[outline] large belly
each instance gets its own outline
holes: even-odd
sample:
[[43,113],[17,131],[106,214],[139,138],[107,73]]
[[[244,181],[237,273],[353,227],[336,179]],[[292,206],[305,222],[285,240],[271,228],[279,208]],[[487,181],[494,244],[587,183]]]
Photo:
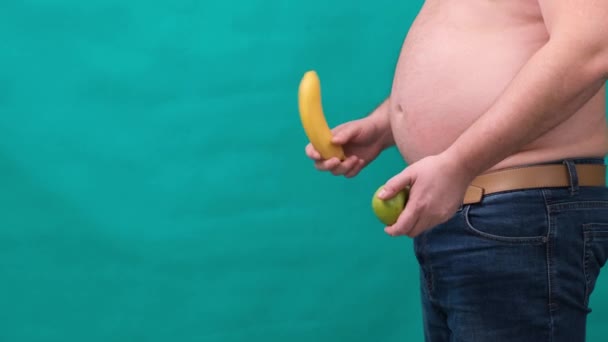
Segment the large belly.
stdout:
[[423,8],[411,29],[404,44],[396,69],[391,98],[391,124],[397,145],[406,160],[412,162],[429,155],[439,153],[449,146],[469,125],[489,108],[525,63],[547,40],[547,32],[538,12],[538,20],[529,20],[533,15],[524,20],[505,18],[503,22],[480,13],[455,12],[451,9]]

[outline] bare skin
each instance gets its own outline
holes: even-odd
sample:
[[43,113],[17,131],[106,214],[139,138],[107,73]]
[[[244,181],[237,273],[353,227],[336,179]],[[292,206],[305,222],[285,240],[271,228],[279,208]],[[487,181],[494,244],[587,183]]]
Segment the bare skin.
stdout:
[[608,2],[602,0],[428,0],[423,6],[406,39],[396,68],[392,91],[388,99],[368,117],[341,125],[336,130],[335,141],[345,147],[349,157],[346,161],[322,160],[310,145],[305,150],[318,169],[349,177],[354,176],[388,146],[395,144],[409,166],[386,182],[383,198],[389,198],[409,184],[411,189],[408,205],[395,224],[384,229],[391,236],[406,235],[413,237],[451,217],[460,205],[466,188],[477,175],[495,169],[574,157],[604,157],[608,152],[608,129],[605,118],[605,83],[608,77]]
[[[521,0],[507,0],[499,1],[477,0],[473,1],[427,1],[412,27],[403,48],[396,70],[390,109],[391,125],[397,145],[406,161],[411,164],[427,156],[440,153],[446,149],[468,128],[494,104],[519,71],[527,62],[549,39],[549,34],[545,25],[541,8],[537,1]],[[493,169],[570,157],[603,156],[608,152],[607,136],[608,132],[605,122],[605,92],[602,88],[597,94],[568,119],[542,136],[521,147],[506,159],[490,167]]]

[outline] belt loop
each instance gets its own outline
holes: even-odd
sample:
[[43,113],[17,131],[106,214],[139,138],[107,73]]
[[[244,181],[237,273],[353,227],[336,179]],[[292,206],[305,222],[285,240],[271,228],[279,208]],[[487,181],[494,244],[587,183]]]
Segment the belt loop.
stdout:
[[570,187],[570,191],[571,195],[575,195],[578,193],[579,187],[579,181],[577,172],[576,167],[573,161],[568,159],[563,162],[566,166],[569,174]]

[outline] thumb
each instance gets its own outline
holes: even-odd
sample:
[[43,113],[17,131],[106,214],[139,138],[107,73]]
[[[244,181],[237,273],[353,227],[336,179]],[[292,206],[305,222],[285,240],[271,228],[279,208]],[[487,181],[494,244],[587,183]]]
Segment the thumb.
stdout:
[[411,184],[413,179],[412,173],[407,168],[387,181],[383,187],[383,190],[378,194],[378,198],[384,200],[389,199],[396,195],[400,191],[404,189]]
[[361,126],[350,123],[336,127],[332,140],[333,143],[337,144],[342,145],[350,141],[354,137],[359,134],[361,130]]

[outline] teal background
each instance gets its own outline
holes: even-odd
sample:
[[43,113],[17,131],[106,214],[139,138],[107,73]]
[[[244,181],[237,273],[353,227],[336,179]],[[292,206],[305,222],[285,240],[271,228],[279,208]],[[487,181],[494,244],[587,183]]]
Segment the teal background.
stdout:
[[[422,337],[416,264],[409,239],[389,239],[373,216],[368,203],[377,186],[405,166],[393,148],[355,179],[347,180],[315,171],[302,152],[306,141],[297,116],[296,90],[302,73],[315,68],[322,78],[325,108],[331,126],[369,113],[389,92],[393,69],[402,41],[422,1],[245,1],[79,1],[5,0],[0,3],[0,309],[0,341],[419,341]],[[602,322],[608,313],[608,289],[605,276],[598,282],[589,323],[590,341],[601,341],[607,329]]]

